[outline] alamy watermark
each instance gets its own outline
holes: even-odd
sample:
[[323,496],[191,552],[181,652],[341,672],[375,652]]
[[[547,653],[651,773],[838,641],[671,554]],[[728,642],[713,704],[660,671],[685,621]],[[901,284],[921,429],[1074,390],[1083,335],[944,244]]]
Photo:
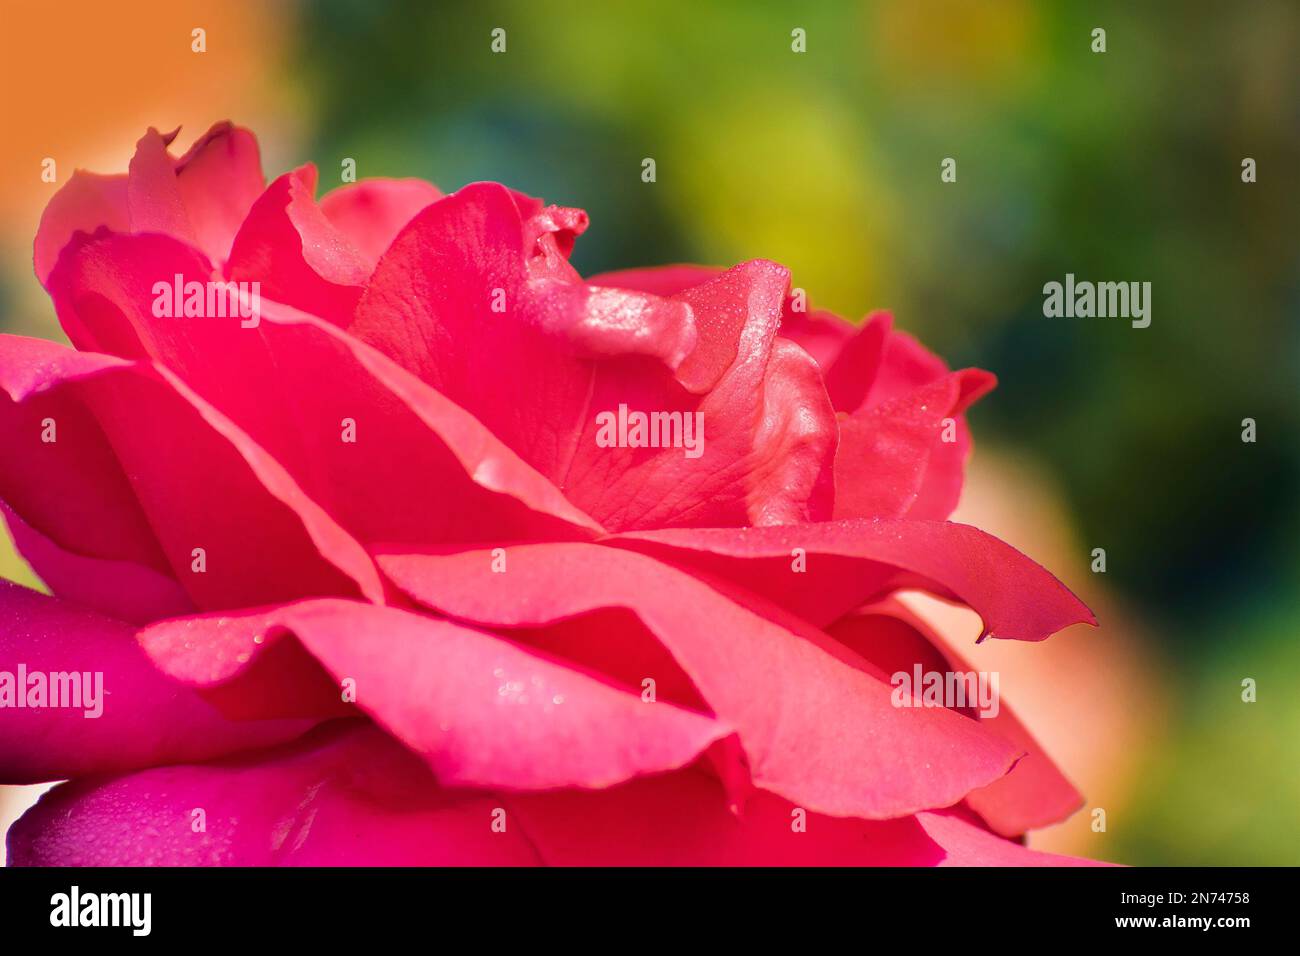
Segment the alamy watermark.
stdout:
[[597,432],[596,443],[601,448],[617,447],[624,448],[682,448],[686,458],[697,459],[702,456],[704,449],[703,412],[661,411],[651,412],[629,411],[627,404],[620,404],[617,411],[602,411],[596,415]]
[[185,281],[182,274],[176,273],[171,282],[161,280],[155,283],[151,290],[154,296],[152,315],[157,318],[240,318],[242,328],[256,328],[260,323],[260,281],[245,282],[211,280],[203,283],[196,280]]
[[151,935],[151,892],[113,893],[82,893],[78,885],[73,885],[68,893],[56,893],[51,898],[50,924],[54,927],[130,927],[133,935],[139,937]]
[[1043,286],[1044,301],[1042,314],[1046,317],[1118,317],[1131,319],[1132,328],[1147,328],[1151,323],[1151,282],[1106,282],[1076,281],[1073,273],[1068,273],[1064,282],[1050,281]]
[[924,671],[920,664],[915,664],[912,672],[898,671],[891,676],[891,703],[896,707],[973,708],[986,718],[996,717],[1000,711],[999,692],[999,676],[997,672],[954,672]]
[[0,708],[31,709],[53,708],[58,709],[82,709],[84,718],[97,719],[103,714],[103,672],[59,671],[55,672],[29,671],[24,663],[19,663],[15,672],[0,669]]

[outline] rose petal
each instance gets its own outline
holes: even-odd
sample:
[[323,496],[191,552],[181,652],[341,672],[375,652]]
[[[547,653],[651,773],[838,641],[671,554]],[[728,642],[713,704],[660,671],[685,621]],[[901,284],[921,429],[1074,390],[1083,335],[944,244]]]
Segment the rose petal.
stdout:
[[9,859],[13,865],[137,866],[142,865],[631,865],[1090,865],[1088,861],[1035,852],[986,832],[955,811],[928,813],[895,821],[841,820],[807,812],[796,832],[794,806],[769,795],[755,794],[739,817],[727,810],[719,786],[697,770],[638,780],[606,791],[499,795],[440,790],[419,761],[371,727],[343,720],[320,729],[299,742],[257,755],[204,765],[167,767],[111,779],[64,784],[50,791],[9,830]]
[[[907,335],[891,331],[892,315],[882,312],[871,315],[861,329],[825,311],[794,310],[794,299],[785,297],[780,326],[781,336],[803,347],[824,371],[825,387],[834,410],[857,412],[842,424],[836,467],[835,517],[897,516],[905,513],[918,518],[946,518],[956,505],[971,444],[962,409],[993,385],[974,370],[964,373],[956,396],[924,393],[920,389],[946,373],[946,366]],[[592,280],[612,285],[669,295],[698,290],[717,278],[717,270],[690,265],[607,273]],[[809,506],[801,517],[787,513],[775,521],[753,520],[755,524],[806,521],[828,516]],[[952,442],[943,441],[938,433],[944,417],[958,417]],[[707,352],[703,345],[678,374],[691,374]],[[710,337],[705,326],[700,333],[704,345],[729,341],[726,334]],[[809,403],[790,403],[803,414]],[[950,408],[937,415],[945,402]]]
[[175,174],[178,191],[194,233],[194,241],[212,262],[220,264],[228,260],[233,241],[254,203],[263,192],[265,184],[256,137],[247,130],[223,121],[215,125],[175,162]]
[[[939,517],[944,519],[955,505],[960,488],[964,461],[961,453],[941,456],[941,450],[953,446],[960,437],[956,419],[971,402],[994,387],[995,377],[979,370],[969,369],[946,376],[892,400],[863,407],[840,421],[840,440],[835,459],[835,518],[898,517],[911,513],[928,481],[932,489],[942,481],[950,494],[933,491],[934,500],[927,505],[942,508],[949,495],[952,501]],[[937,461],[944,477],[931,476],[931,465]]]
[[[97,419],[112,451],[109,456],[86,429],[64,430],[63,451],[51,463],[56,473],[83,452],[71,448],[85,441],[95,454],[89,461],[105,470],[92,476],[80,475],[72,487],[122,488],[124,473],[148,525],[157,533],[169,569],[200,609],[256,605],[316,594],[361,594],[382,603],[384,591],[366,551],[305,495],[284,469],[243,432],[165,369],[90,353],[78,353],[52,343],[7,336],[0,340],[0,374],[7,368],[25,369],[4,384],[15,402],[62,393],[79,405],[72,424]],[[21,517],[68,550],[97,557],[133,557],[69,545],[75,533],[52,533],[41,519],[59,503],[31,492],[35,472],[25,467],[5,475],[4,499]],[[13,447],[41,453],[41,431],[28,426]],[[96,495],[88,507],[88,520],[110,526],[118,517],[98,506],[104,500]],[[195,548],[205,549],[205,571],[196,570]],[[29,493],[27,499],[11,493],[14,486]]]
[[632,548],[732,581],[779,604],[816,625],[826,625],[873,597],[904,587],[923,588],[943,597],[960,599],[981,615],[985,636],[1036,641],[1079,621],[1097,624],[1091,612],[1050,573],[1008,545],[972,527],[948,522],[895,519],[851,519],[811,524],[754,528],[675,529],[619,534],[607,539],[608,544]]
[[[793,344],[773,345],[779,305],[787,280],[785,270],[762,261],[741,265],[691,290],[682,297],[698,320],[700,343],[677,373],[692,388],[708,390],[693,411],[705,437],[690,458],[682,448],[607,447],[594,419],[576,443],[569,471],[569,496],[609,527],[619,530],[680,525],[772,523],[828,517],[830,503],[829,467],[834,450],[835,422],[814,364]],[[588,408],[606,410],[611,419],[622,405],[646,415],[669,410],[691,416],[693,402],[683,393],[674,398],[652,386],[639,390],[636,383],[612,376],[597,378]]]
[[92,559],[133,563],[169,576],[172,570],[98,420],[70,388],[53,387],[59,382],[76,382],[130,364],[109,356],[80,353],[46,340],[4,335],[0,337],[0,411],[0,444],[9,450],[0,469],[0,498],[31,528],[62,551]]
[[742,372],[764,364],[779,324],[780,309],[789,281],[789,271],[778,264],[763,260],[752,260],[680,293],[675,298],[691,306],[698,332],[698,344],[678,372],[679,379],[690,391],[701,392],[715,388],[727,372]]
[[808,628],[798,634],[734,603],[691,576],[634,552],[575,543],[511,547],[507,552],[507,573],[493,574],[490,554],[469,552],[445,556],[393,555],[380,557],[381,568],[410,596],[458,619],[489,626],[536,627],[601,608],[622,607],[633,611],[675,658],[718,718],[735,728],[747,756],[754,783],[813,811],[878,819],[903,815],[923,807],[946,806],[1006,773],[1018,754],[1012,747],[982,731],[976,723],[946,711],[894,708],[888,683],[865,662]]
[[1106,863],[1031,850],[1017,843],[1003,839],[965,818],[959,809],[917,814],[917,820],[928,835],[944,848],[946,856],[939,866],[1012,866],[1016,867],[1039,866],[1057,867],[1062,866],[1106,866]]
[[191,612],[194,606],[174,578],[136,562],[87,557],[67,551],[29,526],[9,507],[0,500],[0,510],[17,550],[54,595],[130,623],[139,623]]
[[[16,706],[17,699],[5,699],[7,678],[0,677],[0,728],[0,784],[26,783],[129,770],[167,762],[204,760],[241,750],[263,746],[294,738],[310,726],[309,722],[276,720],[231,722],[193,691],[175,683],[156,670],[132,638],[131,627],[9,582],[0,581],[0,667],[15,683],[7,692],[27,692],[29,688],[16,686],[20,664],[28,675],[43,674],[47,688],[54,674],[91,674],[86,689],[96,686],[93,675],[99,672],[102,695],[94,706],[83,696],[80,707],[47,706]],[[87,712],[102,708],[99,717],[87,716]]]
[[164,136],[151,127],[139,141],[129,167],[127,195],[132,232],[160,232],[192,244],[196,243],[196,235],[178,185],[175,172],[176,160],[168,154],[167,148],[175,137],[175,132]]
[[762,464],[750,477],[750,517],[754,525],[785,524],[817,520],[831,515],[834,501],[834,466],[837,444],[837,422],[815,361],[795,343],[779,338],[773,344],[763,382],[763,406],[761,423],[753,443]]
[[937,379],[949,372],[945,362],[922,345],[910,334],[892,329],[892,316],[888,313],[879,313],[871,318],[883,324],[887,332],[882,345],[882,353],[878,361],[877,374],[871,379],[871,386],[865,400],[869,404],[876,404],[890,400]]
[[314,165],[308,164],[277,178],[255,202],[234,239],[226,273],[233,281],[260,282],[260,294],[319,316],[343,327],[349,324],[371,271],[366,259],[344,232],[334,225],[313,199],[318,176]]
[[524,221],[524,232],[525,248],[536,247],[546,258],[552,258],[551,252],[567,261],[578,237],[585,232],[589,225],[589,219],[584,209],[546,205],[540,201],[511,190]]
[[388,179],[372,178],[344,185],[326,194],[320,201],[320,210],[329,221],[346,236],[372,269],[397,235],[416,214],[444,194],[436,187],[420,179]]
[[358,707],[424,758],[444,785],[542,789],[565,786],[604,787],[640,774],[677,768],[689,762],[730,731],[712,718],[663,702],[648,704],[633,692],[479,630],[401,610],[342,601],[312,601],[241,615],[178,619],[157,624],[140,633],[142,645],[166,671],[226,680],[253,655],[268,652],[271,633],[289,631],[337,680],[353,680]]
[[783,311],[780,334],[799,345],[814,358],[823,370],[831,369],[843,346],[852,339],[857,330],[856,326],[836,314],[822,310],[793,311],[791,298],[787,298]]
[[404,228],[378,266],[350,331],[380,350],[466,408],[546,474],[553,473],[544,463],[564,451],[542,451],[535,446],[554,442],[555,419],[547,410],[580,409],[592,374],[586,359],[625,352],[679,361],[690,321],[689,310],[654,298],[594,293],[581,284],[548,277],[530,280],[525,225],[510,191],[495,183],[475,183],[431,205]]
[[[856,335],[858,327],[829,311],[807,309],[806,296],[797,311],[793,291],[785,296],[780,323],[780,335],[802,347],[824,369],[830,369],[843,346]],[[593,276],[589,281],[594,284],[647,292],[662,296],[673,296],[711,280],[725,271],[721,268],[688,264],[664,266],[613,271]]]
[[[828,387],[838,409],[864,415],[871,409],[914,395],[948,375],[947,365],[908,334],[891,330],[892,315],[879,313],[872,317],[856,338],[848,343],[828,373]],[[971,454],[972,442],[963,408],[993,388],[994,381],[980,382],[972,380],[965,385],[973,390],[958,399],[958,408],[949,414],[956,418],[955,441],[932,444],[916,495],[906,512],[911,518],[945,520],[957,506],[964,480],[965,465]]]
[[613,271],[591,276],[591,284],[644,292],[666,297],[672,296],[704,283],[723,273],[726,269],[690,264],[678,264],[664,266]]
[[[515,198],[501,186],[481,182],[433,204],[406,226],[376,269],[350,331],[419,376],[468,411],[566,493],[571,501],[606,527],[652,527],[667,524],[748,522],[752,513],[819,513],[819,504],[799,500],[780,481],[763,481],[784,453],[785,428],[770,448],[755,443],[763,431],[764,380],[787,278],[785,270],[771,263],[748,263],[684,294],[677,302],[589,287],[551,271],[531,275],[526,231]],[[702,414],[706,437],[701,456],[687,459],[684,448],[600,447],[598,414],[615,414],[623,404],[636,413]],[[813,419],[819,394],[812,394],[798,412]],[[800,473],[791,487],[815,483]],[[829,451],[832,435],[819,440]],[[701,401],[695,394],[712,389]]]
[[[1082,804],[1083,798],[1058,769],[1002,699],[996,716],[986,716],[969,707],[967,712],[1026,753],[1010,773],[991,784],[968,795],[965,802],[998,834],[1013,838],[1028,831],[1057,823],[1074,813]],[[970,673],[976,670],[944,639],[897,601],[888,601],[844,618],[829,627],[827,632],[888,673],[902,671],[911,674],[915,664],[921,664],[923,671]]]
[[[615,682],[645,692],[647,676],[653,675],[655,700],[668,702],[703,713],[711,713],[710,707],[671,654],[641,622],[635,614],[623,608],[604,608],[535,628],[510,628],[508,637],[547,656],[566,660]],[[748,782],[747,772],[741,775]]]
[[[293,474],[306,493],[364,542],[507,541],[521,538],[588,536],[602,529],[472,417],[386,357],[316,317],[265,299],[260,302],[257,327],[245,327],[241,318],[154,316],[152,286],[161,274],[170,288],[177,274],[183,283],[206,280],[204,259],[193,250],[165,236],[108,236],[86,241],[68,255],[51,283],[61,322],[79,349],[106,349],[128,358],[151,359],[172,371]],[[430,485],[442,489],[439,495],[428,495]]]
[[420,762],[377,730],[356,721],[340,721],[321,729],[300,742],[255,756],[209,764],[166,767],[111,779],[78,781],[53,788],[9,830],[9,862],[22,866],[148,866],[535,865],[538,859],[523,833],[507,819],[504,833],[492,828],[501,802],[491,797],[440,790]]
[[869,394],[879,378],[892,333],[892,315],[887,312],[877,312],[868,317],[864,324],[842,342],[833,361],[824,365],[828,392],[837,411],[853,413],[865,405]]
[[127,232],[130,226],[127,198],[127,176],[123,174],[107,176],[76,170],[66,184],[55,194],[43,211],[34,242],[34,266],[37,277],[43,286],[54,268],[60,252],[77,231],[92,233],[102,225],[116,232]]
[[803,810],[772,794],[756,792],[739,813],[729,810],[721,786],[699,771],[685,771],[636,781],[595,794],[570,791],[504,797],[510,817],[517,820],[547,865],[573,866],[929,866],[943,860],[943,851],[921,828],[915,817],[881,821],[830,817]]
[[287,632],[273,617],[276,608],[261,610],[205,615],[189,615],[156,622],[136,632],[136,641],[157,668],[173,680],[194,689],[230,719],[249,720],[294,717],[319,720],[356,715],[355,703],[345,701],[341,686],[297,640],[285,639]]

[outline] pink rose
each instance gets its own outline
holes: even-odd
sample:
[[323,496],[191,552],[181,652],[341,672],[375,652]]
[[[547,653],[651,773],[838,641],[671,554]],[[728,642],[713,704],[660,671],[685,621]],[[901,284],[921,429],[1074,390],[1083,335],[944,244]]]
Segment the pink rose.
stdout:
[[567,258],[588,217],[485,182],[446,196],[419,180],[365,180],[315,199],[316,169],[306,165],[265,185],[254,136],[222,123],[178,159],[155,130],[142,137],[127,176],[76,175],[49,203],[35,241],[35,265],[73,347],[10,335],[0,340],[3,511],[20,549],[56,597],[0,582],[0,783],[70,780],[48,793],[8,834],[15,864],[1030,864],[1075,862],[1027,850],[1014,838],[1077,810],[1081,798],[1007,709],[900,700],[893,674],[969,672],[971,668],[891,596],[900,588],[920,588],[977,610],[990,637],[1037,641],[1092,614],[1049,573],[994,537],[945,520],[957,501],[971,441],[961,413],[995,381],[982,370],[952,371],[880,313],[861,326],[803,307],[784,267],[760,259],[725,270],[680,266],[580,278]]

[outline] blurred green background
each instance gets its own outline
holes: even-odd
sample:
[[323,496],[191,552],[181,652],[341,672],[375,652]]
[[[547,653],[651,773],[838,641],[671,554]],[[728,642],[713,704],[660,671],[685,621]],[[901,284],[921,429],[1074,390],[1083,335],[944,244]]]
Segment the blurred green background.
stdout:
[[[591,212],[592,227],[573,254],[581,272],[687,260],[724,265],[759,256],[784,262],[815,304],[854,318],[882,306],[952,363],[993,369],[1002,383],[971,415],[979,448],[1032,457],[1052,479],[1082,550],[1107,549],[1106,586],[1138,621],[1161,666],[1169,727],[1157,746],[1117,738],[1116,748],[1142,748],[1123,831],[1112,834],[1106,856],[1132,863],[1300,863],[1300,542],[1300,4],[1291,2],[1185,3],[880,2],[807,5],[663,0],[651,4],[355,2],[335,1],[266,6],[241,28],[276,30],[276,49],[260,63],[269,91],[259,112],[268,173],[312,158],[329,188],[346,156],[357,159],[359,175],[423,176],[447,190],[488,178]],[[1152,283],[1152,326],[1138,331],[1122,319],[1045,319],[1042,286],[1070,272],[1080,279]],[[0,303],[29,302],[27,263],[7,261]],[[1240,678],[1258,680],[1259,703],[1240,702]],[[939,181],[944,157],[957,159],[957,182]],[[1258,182],[1242,183],[1242,158],[1257,160]],[[1244,417],[1258,421],[1257,443],[1241,442]],[[491,52],[491,30],[506,29],[506,53]],[[641,182],[643,158],[656,159],[657,182]],[[1093,27],[1106,29],[1106,53],[1091,51]],[[806,30],[806,53],[792,52],[792,29]]]

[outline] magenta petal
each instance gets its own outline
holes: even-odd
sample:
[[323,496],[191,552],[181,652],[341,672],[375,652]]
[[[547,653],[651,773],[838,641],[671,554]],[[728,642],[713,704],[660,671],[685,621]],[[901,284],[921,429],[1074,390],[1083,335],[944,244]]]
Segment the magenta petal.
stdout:
[[690,770],[636,781],[594,794],[570,791],[504,797],[510,815],[518,820],[545,864],[567,866],[929,866],[944,859],[942,850],[913,817],[882,821],[835,818],[809,812],[769,793],[755,792],[738,812],[730,809],[720,784],[698,771]]
[[320,202],[320,210],[329,221],[346,236],[372,269],[397,235],[418,212],[444,195],[436,186],[419,179],[368,179],[339,187],[324,195]]
[[127,189],[131,228],[132,232],[154,232],[170,235],[191,244],[195,243],[196,236],[176,179],[175,161],[166,150],[176,133],[164,136],[151,127],[138,142],[135,153],[130,163]]
[[[510,628],[507,637],[549,658],[564,660],[584,671],[599,674],[601,678],[622,686],[642,689],[646,676],[654,675],[656,700],[669,702],[700,713],[710,713],[711,709],[671,654],[635,614],[621,608],[607,608],[535,628]],[[729,772],[737,769],[734,763],[724,760],[716,762]],[[747,772],[740,768],[739,780],[747,785]]]
[[[957,505],[964,481],[965,465],[970,456],[972,444],[969,427],[962,410],[992,387],[995,381],[990,375],[988,381],[969,377],[964,384],[965,391],[950,414],[956,417],[956,441],[940,441],[932,446],[920,487],[907,513],[909,517],[938,520],[946,519]],[[874,363],[875,371],[861,406],[868,408],[900,400],[936,382],[948,374],[947,364],[906,333],[888,330],[893,319],[887,313],[873,319],[881,324],[884,336],[879,346],[879,356]],[[850,363],[837,361],[830,378],[854,374]],[[862,407],[855,406],[845,410],[862,412]]]
[[29,526],[0,499],[0,511],[13,539],[15,547],[54,595],[117,619],[131,623],[140,623],[191,612],[194,606],[174,578],[132,561],[88,557],[67,551]]
[[577,318],[566,327],[565,333],[576,354],[592,358],[612,358],[645,355],[659,360],[671,369],[678,369],[697,344],[697,333],[690,309],[682,303],[653,296],[643,296],[612,288],[573,286],[570,293]]
[[[723,723],[666,702],[644,703],[638,689],[620,687],[481,630],[407,611],[342,601],[313,601],[245,614],[180,619],[157,624],[143,632],[140,640],[171,673],[182,671],[222,680],[269,644],[254,645],[254,637],[286,629],[339,681],[353,680],[357,706],[424,758],[444,785],[542,789],[565,786],[604,787],[644,773],[674,769],[688,763],[729,732]],[[208,663],[195,659],[194,647],[207,649]]]
[[[498,380],[492,364],[482,362],[484,356],[499,346],[503,377],[517,375],[526,355],[540,352],[545,344],[540,332],[515,318],[526,303],[524,284],[527,279],[523,231],[519,210],[509,192],[497,184],[477,183],[439,200],[420,213],[399,233],[375,271],[349,331],[448,396],[492,427],[496,424],[487,395]],[[508,444],[513,437],[493,428]]]
[[[830,369],[843,346],[859,331],[855,325],[828,311],[807,309],[806,297],[802,304],[805,308],[795,311],[793,295],[787,294],[784,300],[780,323],[780,335],[798,345],[811,355],[821,368]],[[589,281],[595,284],[647,292],[662,296],[674,296],[712,280],[727,270],[714,267],[685,264],[614,271],[593,276]]]
[[951,516],[959,503],[964,482],[966,464],[970,457],[973,445],[969,426],[963,415],[956,419],[956,440],[952,442],[939,441],[931,448],[928,463],[923,475],[920,487],[906,513],[908,517],[919,519],[945,520]]
[[183,616],[155,622],[135,633],[137,642],[156,667],[173,680],[194,689],[228,717],[241,721],[293,717],[317,720],[356,715],[354,703],[344,702],[339,683],[274,619],[278,607],[252,611]]
[[[765,597],[818,625],[828,624],[871,598],[899,588],[923,588],[945,598],[961,600],[982,616],[985,636],[1038,641],[1076,622],[1097,623],[1090,611],[1050,573],[1007,544],[973,527],[947,522],[894,519],[849,519],[812,524],[740,529],[678,529],[620,534],[607,539],[610,544],[629,547],[721,576]],[[806,555],[806,571],[795,573],[796,548]]]
[[920,808],[950,805],[974,788],[990,783],[1008,771],[1019,752],[970,721],[949,711],[894,708],[888,682],[861,659],[807,628],[799,635],[735,603],[688,574],[633,552],[577,542],[507,548],[507,573],[492,573],[490,553],[472,552],[445,556],[395,555],[380,557],[382,570],[411,596],[458,619],[489,626],[536,627],[602,608],[623,607],[633,611],[669,651],[719,719],[735,729],[748,758],[754,783],[806,808],[831,815],[876,818],[900,816]]
[[688,304],[693,311],[698,332],[698,345],[678,371],[678,378],[690,391],[699,392],[714,388],[729,371],[736,376],[746,376],[751,382],[755,371],[761,374],[780,321],[780,310],[789,281],[789,271],[778,264],[763,260],[754,260],[740,265],[677,295],[677,300]]
[[872,404],[888,401],[939,378],[949,371],[945,362],[922,345],[910,334],[892,329],[892,316],[888,313],[879,313],[871,318],[883,324],[887,332],[881,347],[881,354],[877,364],[877,373],[872,379],[866,402]]
[[178,160],[167,152],[175,134],[164,136],[151,128],[139,142],[128,175],[103,176],[77,171],[46,208],[37,236],[35,250],[36,272],[43,284],[56,263],[60,251],[76,231],[93,233],[102,226],[116,233],[139,232],[163,233],[198,247],[215,263],[224,263],[238,228],[264,186],[257,143],[252,133],[225,122],[216,124]]
[[[834,437],[820,385],[783,362],[768,375],[769,356],[787,280],[786,270],[771,263],[749,262],[671,299],[585,285],[543,249],[544,268],[536,272],[529,241],[539,215],[562,218],[548,207],[524,223],[516,197],[497,184],[479,182],[431,205],[402,230],[376,269],[349,331],[414,373],[466,410],[565,492],[571,501],[605,527],[627,528],[683,524],[743,524],[754,515],[822,515],[824,502],[796,499],[819,484],[824,462],[807,465],[815,447],[829,459]],[[606,447],[597,416],[614,415],[623,405],[634,412],[702,416],[705,441],[699,457],[687,458],[682,447]],[[763,417],[764,384],[800,400],[796,407]],[[795,474],[786,483],[782,456],[799,445]]]
[[[585,232],[589,225],[589,219],[584,209],[548,205],[512,189],[512,194],[524,220],[524,232],[525,248],[533,248],[545,258],[552,260],[560,258],[567,262],[578,236]],[[551,262],[548,267],[557,266],[558,262]]]
[[[970,369],[943,377],[892,400],[860,408],[840,421],[840,440],[835,459],[835,518],[898,517],[911,513],[928,481],[944,481],[952,500],[948,512],[956,503],[956,493],[960,492],[965,447],[957,450],[957,442],[963,435],[957,417],[973,401],[993,387],[996,379],[986,372]],[[945,478],[929,478],[932,460],[939,459]],[[934,506],[945,496],[935,489]],[[942,454],[946,448],[954,448],[955,454]],[[947,518],[947,510],[935,517]]]
[[176,184],[192,228],[195,244],[215,263],[223,263],[228,259],[233,241],[254,203],[264,190],[265,183],[257,140],[251,132],[224,122],[215,125],[175,163]]
[[868,317],[862,326],[842,342],[833,360],[823,365],[828,392],[837,411],[852,413],[863,407],[872,388],[879,378],[891,333],[893,318],[889,312],[877,312]]
[[[252,606],[315,594],[362,594],[382,603],[383,591],[373,564],[363,548],[301,490],[284,468],[243,432],[165,369],[91,353],[75,352],[53,343],[7,336],[0,340],[0,382],[17,402],[57,395],[71,400],[74,416],[62,424],[63,440],[46,446],[39,422],[15,418],[22,427],[14,447],[29,450],[31,462],[61,447],[51,473],[74,488],[122,489],[124,473],[137,505],[120,516],[103,507],[99,494],[76,506],[105,527],[141,511],[157,535],[168,568],[199,608]],[[75,528],[51,530],[44,519],[60,505],[33,487],[34,469],[0,470],[5,501],[27,522],[67,550],[90,556],[138,560],[107,549],[78,548]],[[100,473],[69,477],[62,469],[80,456],[83,439]],[[67,427],[97,420],[112,452],[108,454],[95,434]],[[202,571],[197,570],[194,548],[204,548]]]
[[[996,832],[1009,838],[1059,822],[1079,809],[1083,799],[1003,700],[996,716],[989,717],[972,710],[970,714],[1026,753],[1006,776],[968,795],[965,802]],[[911,672],[916,663],[926,671],[970,673],[976,670],[940,637],[899,602],[888,601],[840,620],[826,631],[888,673]]]
[[783,267],[756,260],[733,268],[676,297],[692,309],[699,341],[677,370],[677,378],[690,392],[704,392],[701,399],[663,382],[636,382],[612,369],[597,379],[588,401],[589,409],[609,412],[626,404],[632,412],[650,415],[665,411],[697,416],[705,436],[697,458],[687,457],[681,448],[603,447],[593,419],[576,442],[568,472],[570,497],[610,528],[619,530],[680,525],[736,525],[828,518],[831,504],[831,466],[837,426],[814,362],[795,345],[774,340],[780,305],[788,279]]
[[[177,554],[186,563],[186,544],[202,542],[217,574],[192,574],[182,579],[200,607],[249,605],[295,596],[322,593],[357,593],[382,603],[383,591],[366,550],[302,491],[286,470],[233,423],[192,392],[166,369],[154,369],[158,382],[171,388],[161,393],[149,377],[118,375],[128,387],[118,392],[108,383],[91,399],[113,423],[114,444],[155,524],[166,528],[173,563]],[[156,445],[158,433],[172,439],[172,455],[188,430],[194,446],[192,458],[182,465],[173,458],[161,461]],[[241,524],[232,527],[224,522],[223,506],[238,500]],[[149,414],[154,434],[125,423],[140,414]],[[187,487],[189,495],[175,495],[176,487]]]
[[[51,282],[61,321],[75,345],[153,361],[175,373],[295,476],[305,492],[363,542],[503,541],[523,538],[589,536],[601,528],[469,414],[381,354],[319,318],[264,299],[257,328],[244,328],[240,319],[154,317],[150,288],[157,273],[202,282],[207,264],[197,252],[167,237],[108,235],[85,241],[67,255]],[[426,493],[432,484],[442,490],[437,496]]]
[[[797,339],[809,337],[808,328],[813,327],[823,336],[840,340],[837,346],[826,346],[835,353],[825,361],[819,360],[825,370],[828,390],[838,411],[854,412],[865,406],[890,401],[944,376],[949,370],[946,364],[909,334],[893,329],[893,315],[887,311],[877,311],[868,316],[860,326],[854,327],[840,320],[837,327],[831,314],[824,313],[814,322],[802,321],[793,327],[792,336]],[[845,326],[853,330],[851,334],[844,335]]]
[[1016,867],[1101,866],[1109,865],[1100,862],[1031,850],[1017,843],[999,837],[965,818],[960,810],[919,813],[916,818],[926,833],[944,850],[945,856],[939,865],[975,867],[1008,866]]
[[[361,429],[367,429],[362,455],[341,445],[334,430],[316,435],[315,460],[330,460],[328,500],[370,541],[414,541],[513,540],[532,537],[587,537],[603,529],[555,487],[475,418],[374,349],[303,314],[270,307],[263,310],[267,323],[263,338],[283,375],[296,377],[302,402],[326,423],[351,418],[358,424],[357,446],[362,444]],[[322,384],[312,371],[323,363],[336,370],[335,379]],[[444,491],[436,497],[426,493],[432,483]]]
[[754,525],[786,524],[830,518],[835,496],[833,465],[837,446],[837,420],[815,361],[795,343],[779,338],[773,343],[764,377],[762,414],[751,460],[762,465],[753,469],[749,481],[749,517]]
[[475,183],[427,207],[403,229],[376,268],[349,332],[402,365],[479,419],[494,434],[562,488],[584,427],[594,427],[593,380],[605,363],[593,368],[592,358],[619,358],[618,378],[635,383],[672,383],[669,369],[626,364],[637,356],[649,356],[674,365],[695,341],[687,308],[667,301],[586,287],[579,280],[530,275],[524,224],[512,193],[496,183]]
[[834,313],[822,310],[793,311],[791,298],[787,298],[783,311],[780,332],[781,336],[795,342],[812,356],[823,370],[830,370],[841,350],[857,331],[857,327]]
[[645,292],[660,296],[673,296],[715,278],[726,270],[720,268],[687,264],[681,264],[647,268],[629,269],[598,274],[588,279],[592,284]]
[[8,837],[9,860],[19,866],[296,866],[535,865],[538,861],[521,828],[507,818],[505,833],[492,829],[502,802],[490,796],[440,790],[421,763],[375,728],[344,720],[320,729],[300,742],[260,754],[209,764],[165,767],[105,780],[79,781],[56,787],[14,825]]
[[0,467],[0,497],[31,529],[60,550],[91,559],[133,563],[170,576],[170,566],[99,421],[70,388],[55,387],[61,382],[76,382],[128,366],[127,362],[108,356],[75,352],[52,341],[0,335],[0,425],[0,445],[9,450]]
[[235,281],[259,282],[261,295],[325,318],[341,327],[349,324],[370,273],[370,265],[348,236],[331,222],[313,198],[317,180],[316,168],[309,164],[277,178],[254,203],[233,242],[226,274]]
[[42,214],[34,243],[34,264],[36,275],[43,285],[56,264],[60,252],[77,231],[92,233],[102,225],[116,232],[128,232],[130,225],[127,196],[127,176],[123,174],[107,176],[76,170],[68,181],[49,202]]
[[169,762],[202,760],[291,739],[311,725],[302,721],[229,721],[193,691],[175,683],[155,669],[133,639],[130,627],[11,583],[0,581],[0,669],[16,680],[20,664],[29,676],[28,688],[10,686],[0,677],[0,694],[32,691],[30,674],[46,675],[80,673],[87,689],[95,687],[94,673],[100,674],[102,694],[95,708],[100,716],[87,716],[86,697],[79,707],[16,707],[16,700],[7,700],[0,714],[0,783],[26,783],[103,773],[113,773]]

